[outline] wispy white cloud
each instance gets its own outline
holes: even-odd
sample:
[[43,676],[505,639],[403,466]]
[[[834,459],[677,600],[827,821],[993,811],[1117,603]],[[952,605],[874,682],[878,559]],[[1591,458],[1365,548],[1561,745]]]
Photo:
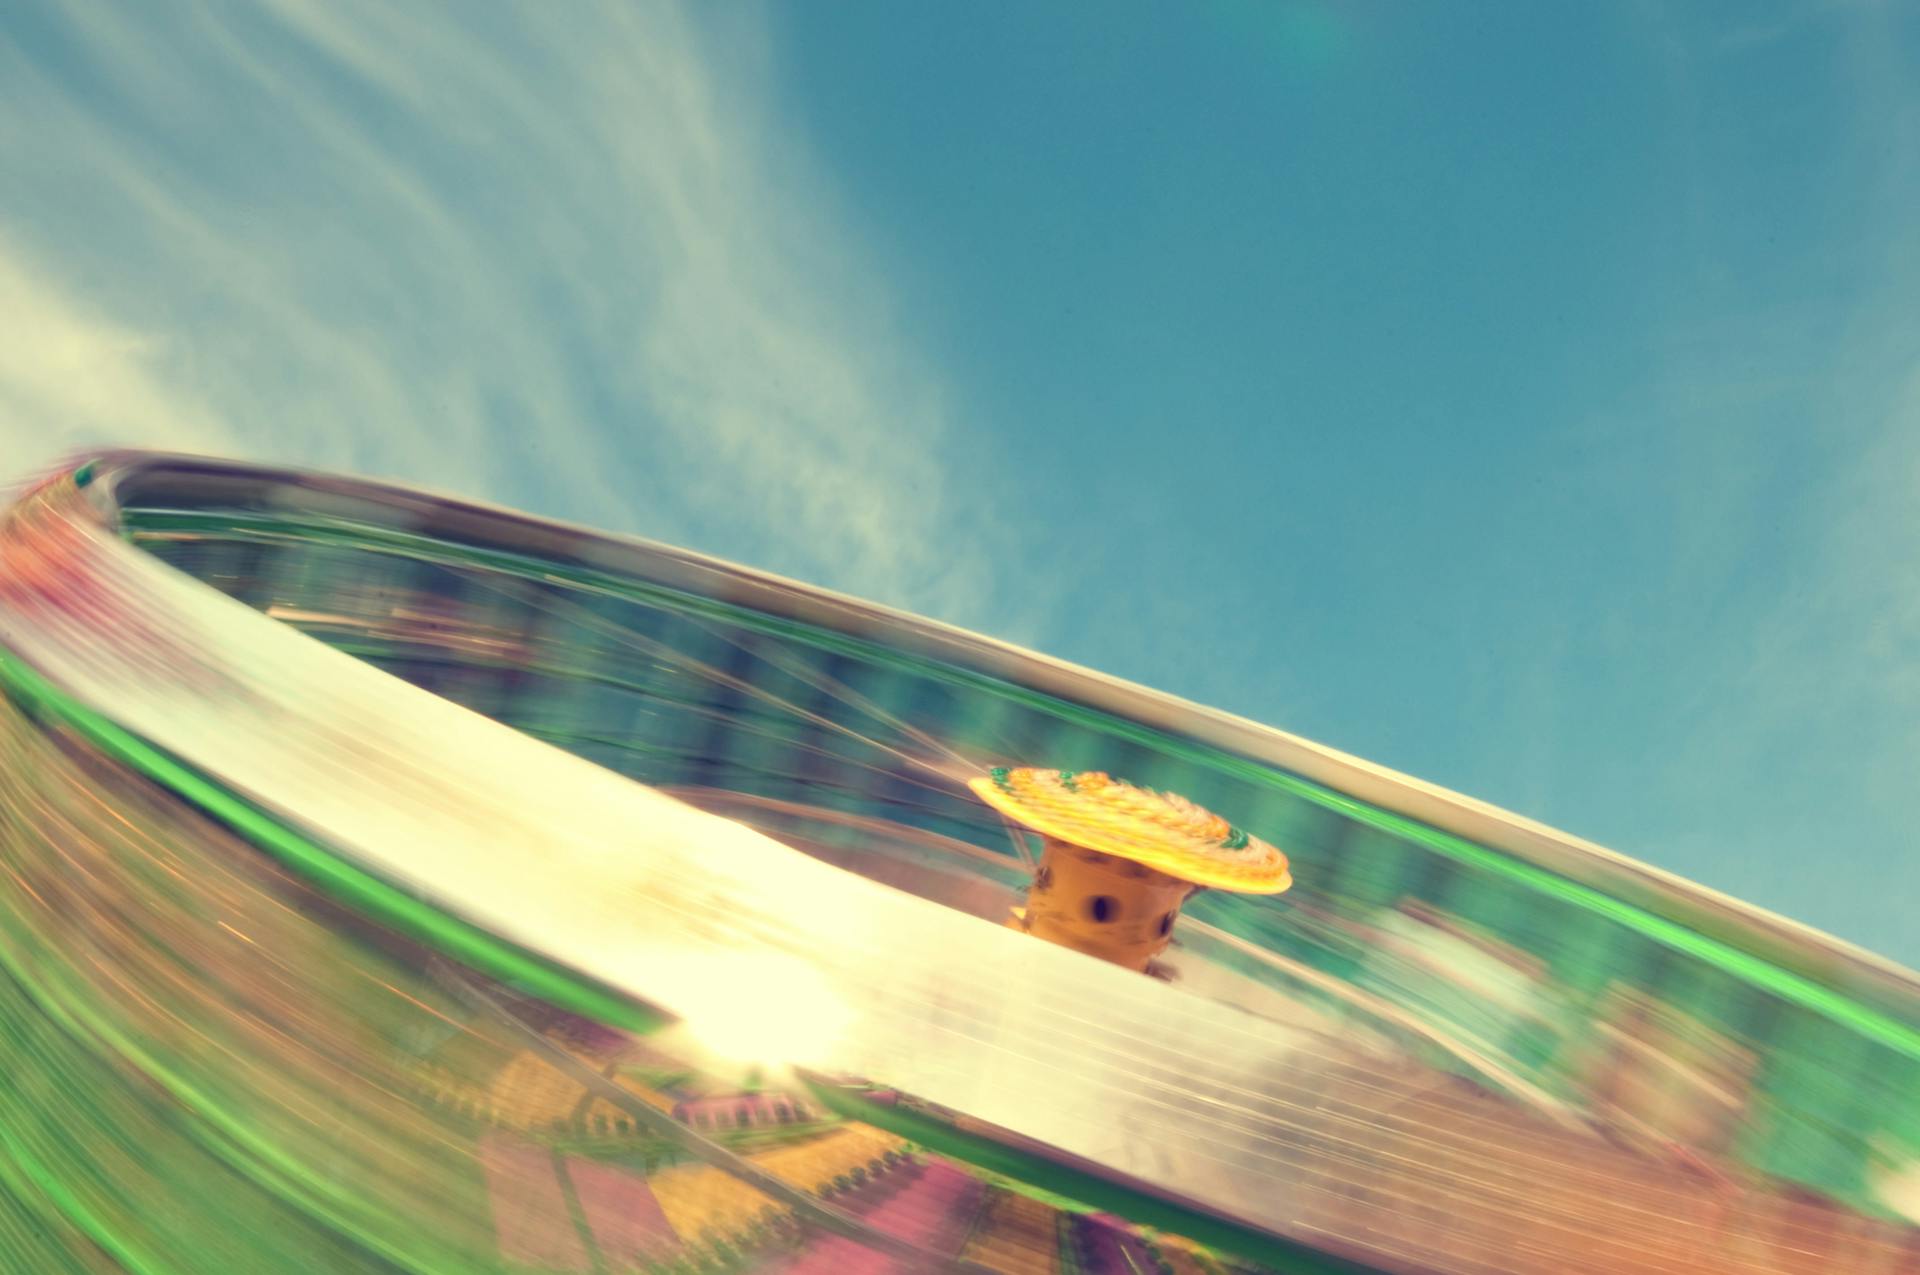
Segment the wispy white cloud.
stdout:
[[0,139],[11,194],[0,215],[0,286],[8,291],[0,365],[0,468],[23,470],[82,440],[232,452],[401,477],[673,539],[974,624],[1001,621],[974,545],[993,536],[975,491],[956,499],[944,479],[955,452],[939,372],[913,342],[855,222],[775,98],[776,68],[750,11],[697,14],[666,5],[472,7],[276,0],[266,6],[87,6],[0,23],[0,71],[11,91]]
[[86,312],[74,298],[35,272],[5,240],[0,240],[0,315],[4,315],[8,339],[0,340],[0,455],[8,469],[18,471],[123,433],[124,421],[143,420],[153,435],[181,448],[215,453],[232,446],[229,431],[207,408],[159,382],[152,367],[162,356],[158,340],[122,329],[100,315]]

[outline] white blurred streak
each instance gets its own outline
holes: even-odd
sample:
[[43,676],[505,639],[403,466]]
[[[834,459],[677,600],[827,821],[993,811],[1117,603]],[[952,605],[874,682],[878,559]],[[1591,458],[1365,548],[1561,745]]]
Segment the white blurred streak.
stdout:
[[756,1052],[769,999],[785,995],[824,1020],[781,1041],[782,1063],[873,1079],[1265,1226],[1287,1226],[1299,1204],[1286,1188],[1305,1185],[1299,1109],[1274,1089],[1300,1080],[1305,1037],[1242,1012],[839,870],[736,823],[702,812],[401,681],[185,577],[101,529],[87,528],[75,567],[116,606],[146,618],[142,630],[98,623],[30,595],[0,614],[0,642],[119,724],[225,782],[384,877],[411,886],[443,908],[685,1018],[695,1035],[723,1051]]

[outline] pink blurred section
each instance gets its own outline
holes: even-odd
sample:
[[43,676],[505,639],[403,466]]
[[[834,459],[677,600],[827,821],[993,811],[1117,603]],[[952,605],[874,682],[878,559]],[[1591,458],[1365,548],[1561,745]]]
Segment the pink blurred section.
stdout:
[[501,1256],[511,1263],[558,1271],[584,1271],[590,1266],[584,1244],[575,1229],[556,1173],[552,1153],[536,1146],[500,1137],[488,1137],[481,1142],[479,1159],[485,1175]]
[[569,1157],[564,1163],[588,1226],[604,1259],[617,1270],[664,1258],[678,1247],[675,1235],[643,1175],[580,1157]]

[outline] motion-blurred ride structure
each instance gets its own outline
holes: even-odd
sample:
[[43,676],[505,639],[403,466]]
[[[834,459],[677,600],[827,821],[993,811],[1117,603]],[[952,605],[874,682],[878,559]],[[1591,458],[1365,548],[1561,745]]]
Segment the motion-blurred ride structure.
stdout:
[[[1920,984],[1905,970],[1571,838],[1276,732],[964,633],[686,553],[376,483],[195,459],[115,452],[77,462],[16,498],[0,527],[0,1269],[11,1271],[973,1271],[1920,1272]],[[1125,778],[1161,841],[1109,841],[1053,818],[1084,775]]]

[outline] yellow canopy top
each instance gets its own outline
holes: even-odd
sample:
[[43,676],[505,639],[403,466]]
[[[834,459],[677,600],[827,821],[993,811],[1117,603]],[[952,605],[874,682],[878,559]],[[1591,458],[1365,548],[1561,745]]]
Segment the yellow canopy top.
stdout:
[[1226,820],[1177,795],[1139,788],[1100,772],[1075,772],[1028,768],[998,768],[968,784],[985,803],[1026,827],[1078,847],[1119,856],[1197,885],[1243,893],[1275,894],[1292,885],[1286,856],[1276,848],[1232,826]]

